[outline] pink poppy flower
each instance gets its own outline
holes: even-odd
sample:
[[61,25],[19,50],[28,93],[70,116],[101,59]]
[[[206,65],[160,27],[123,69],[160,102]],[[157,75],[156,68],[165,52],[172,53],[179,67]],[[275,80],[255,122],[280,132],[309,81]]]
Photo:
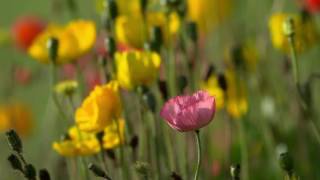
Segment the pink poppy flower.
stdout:
[[162,109],[160,113],[161,117],[163,117],[172,128],[182,132],[190,131],[199,129],[205,126],[210,123],[214,116],[216,109],[215,98],[211,96],[205,91],[199,91],[192,94],[194,95],[179,96],[172,98],[166,102]]

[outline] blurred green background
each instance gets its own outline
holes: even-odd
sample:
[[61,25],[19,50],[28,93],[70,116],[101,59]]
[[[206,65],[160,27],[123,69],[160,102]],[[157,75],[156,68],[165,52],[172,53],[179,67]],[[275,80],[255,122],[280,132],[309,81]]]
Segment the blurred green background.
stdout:
[[[225,56],[226,49],[235,43],[249,40],[254,42],[259,54],[259,60],[257,72],[249,80],[249,111],[248,116],[251,121],[246,124],[248,130],[250,157],[251,175],[252,179],[272,179],[270,172],[272,168],[266,155],[266,149],[263,137],[265,131],[261,128],[262,124],[269,124],[276,145],[285,144],[292,153],[296,163],[297,173],[304,179],[320,179],[320,165],[319,146],[313,139],[303,136],[303,125],[297,116],[297,97],[293,85],[291,73],[285,71],[286,58],[283,54],[272,47],[269,36],[268,25],[268,17],[274,12],[300,12],[299,1],[287,0],[235,0],[231,16],[212,33],[206,40],[205,52],[204,56],[216,65],[218,70],[223,68],[223,60]],[[57,119],[54,106],[48,101],[49,91],[49,67],[38,63],[22,52],[9,44],[0,47],[0,104],[12,101],[21,101],[29,104],[33,112],[35,121],[35,127],[31,135],[24,139],[25,158],[39,168],[48,168],[52,172],[59,170],[59,166],[63,169],[63,164],[57,153],[52,150],[51,143],[61,135],[66,130],[57,128],[59,126],[54,123]],[[39,16],[45,20],[63,23],[74,18],[68,11],[64,0],[30,0],[26,1],[10,0],[0,0],[0,30],[8,30],[18,17],[29,15]],[[213,147],[206,147],[212,150],[212,158],[218,160],[224,155],[221,136],[232,133],[226,130],[226,118],[219,112],[214,122],[207,128],[217,133],[212,136]],[[320,72],[319,51],[319,44],[311,50],[299,57],[302,79],[306,79],[311,72]],[[10,152],[3,133],[0,135],[0,179],[8,180],[21,179],[20,175],[9,167],[6,159]],[[98,16],[95,11],[95,0],[76,0],[79,10],[79,17],[99,20]],[[27,85],[19,85],[13,81],[13,69],[16,65],[32,70],[32,81]],[[261,101],[270,98],[274,104],[274,114],[269,117],[263,117],[261,110]],[[320,102],[320,97],[318,93],[320,89],[320,82],[313,85],[314,103],[318,115],[320,112],[318,106]],[[225,179],[229,169],[225,164],[221,170],[220,179]],[[232,159],[239,160],[238,147],[235,147]],[[316,17],[318,27],[320,24],[319,17]],[[237,138],[235,134],[232,135]]]

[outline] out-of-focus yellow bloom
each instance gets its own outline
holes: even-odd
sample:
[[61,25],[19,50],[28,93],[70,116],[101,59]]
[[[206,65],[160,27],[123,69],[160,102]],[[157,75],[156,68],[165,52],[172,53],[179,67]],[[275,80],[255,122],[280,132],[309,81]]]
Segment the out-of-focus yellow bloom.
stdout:
[[207,81],[202,83],[201,88],[209,92],[210,94],[211,95],[216,97],[216,101],[217,109],[222,109],[224,106],[232,118],[238,119],[242,116],[246,114],[248,110],[248,105],[246,93],[245,85],[243,81],[237,81],[236,77],[233,71],[229,70],[227,70],[225,74],[226,81],[227,85],[227,89],[225,91],[220,87],[217,76],[213,74],[214,75],[211,75]]
[[31,56],[37,60],[42,63],[50,63],[49,55],[47,47],[47,42],[49,38],[54,37],[58,39],[59,43],[58,56],[56,62],[60,64],[68,63],[74,60],[83,55],[90,50],[93,46],[95,42],[96,38],[96,28],[94,22],[90,21],[80,20],[70,22],[70,23],[65,26],[60,26],[53,24],[49,25],[34,41],[29,48],[28,51]]
[[59,141],[53,143],[53,149],[57,151],[60,155],[69,157],[72,156],[78,156],[91,155],[99,152],[100,150],[100,145],[98,140],[95,135],[96,134],[90,133],[88,133],[80,131],[76,126],[74,126],[69,129],[68,134],[66,139]]
[[232,48],[232,49],[227,51],[226,56],[226,64],[232,68],[238,68],[235,66],[242,66],[246,71],[251,72],[255,72],[256,70],[257,64],[259,60],[259,57],[258,52],[253,43],[248,41],[248,42],[242,44]]
[[108,125],[112,124],[113,119],[116,119],[120,117],[122,110],[119,93],[118,82],[112,81],[107,84],[102,86],[96,86],[92,92],[89,95],[83,102],[81,106],[76,110],[75,117],[76,123],[80,130],[87,132],[98,132],[103,130]]
[[6,131],[10,129],[15,129],[21,137],[22,136],[27,136],[31,132],[33,125],[32,121],[33,119],[31,111],[28,106],[18,103],[13,103],[15,104],[4,105],[0,107],[0,131]]
[[142,85],[147,85],[151,83],[155,80],[158,75],[159,70],[161,61],[160,55],[154,52],[142,51],[127,51],[125,52],[118,52],[115,54],[115,58],[117,70],[117,79],[121,87],[129,90],[137,86]]
[[202,82],[201,87],[201,89],[206,90],[211,95],[215,97],[216,101],[216,108],[219,110],[223,108],[225,104],[225,97],[224,99],[225,94],[223,90],[219,85],[218,80],[216,75],[211,75],[207,81],[206,82]]
[[78,87],[78,82],[73,80],[68,80],[60,82],[59,83],[55,85],[55,92],[59,94],[70,95],[74,93],[74,92]]
[[112,149],[120,145],[120,144],[124,144],[125,140],[125,130],[124,132],[125,127],[125,123],[124,119],[120,118],[119,120],[113,121],[113,123],[105,128],[104,130],[103,143],[103,148],[108,149]]
[[[138,15],[141,13],[140,2],[140,0],[116,0],[118,8],[118,13],[121,15],[134,15],[132,16]],[[96,0],[96,6],[98,13],[102,14],[105,13],[106,10],[108,5],[106,0]]]
[[289,17],[293,18],[294,24],[294,28],[295,36],[294,34],[295,42],[295,47],[297,51],[297,52],[301,53],[306,50],[313,46],[318,40],[318,35],[315,23],[314,22],[311,18],[304,18],[300,15],[294,14],[279,13],[275,13],[270,17],[269,22],[269,27],[271,39],[274,47],[281,50],[286,53],[290,53],[290,47],[288,42],[288,38],[284,33],[283,27],[285,22]]
[[225,76],[226,76],[227,84],[227,91],[226,96],[227,100],[226,103],[226,107],[227,111],[233,118],[238,119],[240,118],[247,113],[248,109],[248,103],[247,99],[245,83],[240,79],[237,79],[233,71],[229,70],[227,70]]
[[[117,40],[121,43],[123,43],[140,49],[145,41],[145,38],[147,38],[151,32],[152,27],[157,26],[161,27],[164,37],[164,41],[167,42],[170,36],[174,36],[178,31],[180,27],[180,22],[178,14],[172,12],[168,17],[168,21],[165,14],[160,12],[148,12],[146,15],[146,24],[145,26],[143,18],[141,15],[137,16],[133,16],[125,15],[119,16],[116,20],[116,34]],[[145,27],[146,25],[146,30],[149,32],[145,32]]]
[[232,0],[188,0],[188,9],[189,17],[192,21],[196,22],[199,27],[200,32],[206,33],[211,31],[224,20],[229,15],[230,15],[232,7]]

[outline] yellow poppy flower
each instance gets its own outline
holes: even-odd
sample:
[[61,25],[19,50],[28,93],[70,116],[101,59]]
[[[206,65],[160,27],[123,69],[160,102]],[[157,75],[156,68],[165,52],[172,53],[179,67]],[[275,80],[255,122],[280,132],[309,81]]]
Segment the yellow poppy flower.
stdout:
[[115,59],[117,70],[117,79],[121,87],[129,90],[137,86],[142,85],[147,85],[153,82],[157,78],[160,66],[161,60],[160,55],[154,52],[140,51],[129,51],[125,52],[117,52],[115,55]]
[[[112,149],[120,145],[120,144],[124,144],[125,140],[125,133],[124,131],[125,127],[125,123],[124,119],[121,118],[115,121],[104,129],[103,144],[103,148],[108,149]],[[116,124],[117,123],[119,124]]]
[[215,97],[216,101],[216,108],[219,110],[223,108],[225,104],[225,97],[224,99],[225,94],[223,90],[219,85],[217,76],[212,74],[206,82],[202,82],[201,87],[201,89],[206,90],[210,95]]
[[295,39],[295,48],[299,54],[313,46],[318,40],[318,35],[315,23],[314,22],[311,18],[304,18],[300,15],[294,14],[279,13],[275,13],[270,17],[269,22],[269,26],[270,34],[273,46],[278,49],[282,50],[283,52],[288,53],[290,52],[290,47],[288,41],[288,37],[284,34],[283,27],[285,22],[289,17],[293,18],[294,23]]
[[59,64],[69,63],[75,60],[89,51],[93,46],[95,42],[96,38],[96,29],[95,25],[92,21],[79,20],[75,21],[71,21],[68,25],[64,26],[60,26],[53,24],[49,25],[33,42],[29,48],[28,52],[33,58],[42,63],[50,63],[49,55],[47,47],[47,43],[49,38],[53,37],[57,38],[59,42],[59,46],[57,58],[56,62]]
[[68,133],[68,137],[64,140],[58,141],[53,143],[53,149],[57,151],[60,155],[69,157],[72,156],[78,156],[91,155],[99,152],[100,150],[100,145],[98,140],[95,135],[96,134],[90,133],[88,133],[80,131],[76,126],[74,126],[69,129]]
[[[168,21],[165,14],[160,12],[147,12],[146,17],[147,35],[145,33],[143,16],[136,16],[124,15],[120,16],[116,19],[116,23],[115,27],[116,31],[116,37],[119,42],[131,46],[138,48],[142,48],[145,41],[145,38],[147,38],[151,32],[152,27],[156,26],[160,27],[163,33],[164,37],[164,41],[167,42],[170,36],[174,36],[178,31],[180,27],[180,23],[179,16],[175,13],[170,13]],[[167,20],[169,24],[167,26]]]
[[112,124],[113,119],[120,117],[122,110],[120,99],[118,84],[115,80],[108,83],[108,84],[100,86],[96,86],[94,89],[89,95],[83,102],[81,106],[76,110],[75,117],[76,123],[81,131],[90,132],[98,132],[103,130],[108,125]]
[[22,136],[26,136],[30,134],[33,126],[33,122],[32,124],[33,119],[31,111],[27,105],[19,103],[13,103],[15,104],[4,105],[0,107],[0,131],[6,131],[10,129],[15,129],[21,137]]
[[187,1],[188,5],[188,13],[189,17],[192,21],[196,22],[199,28],[200,32],[206,33],[211,31],[218,25],[231,13],[232,5],[232,0],[189,0]]
[[229,70],[227,70],[225,76],[226,76],[227,86],[226,99],[227,97],[226,106],[227,112],[229,113],[232,118],[238,119],[240,118],[247,113],[248,109],[248,103],[247,99],[245,83],[241,80],[238,80],[235,75],[233,71]]

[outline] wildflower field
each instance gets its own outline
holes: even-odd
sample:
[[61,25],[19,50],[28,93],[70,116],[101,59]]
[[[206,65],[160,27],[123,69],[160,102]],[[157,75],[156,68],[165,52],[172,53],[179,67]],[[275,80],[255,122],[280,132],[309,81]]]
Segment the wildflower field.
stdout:
[[0,180],[87,180],[96,179],[119,180],[251,180],[320,180],[320,81],[320,4],[320,0],[46,0],[10,1],[0,0]]

